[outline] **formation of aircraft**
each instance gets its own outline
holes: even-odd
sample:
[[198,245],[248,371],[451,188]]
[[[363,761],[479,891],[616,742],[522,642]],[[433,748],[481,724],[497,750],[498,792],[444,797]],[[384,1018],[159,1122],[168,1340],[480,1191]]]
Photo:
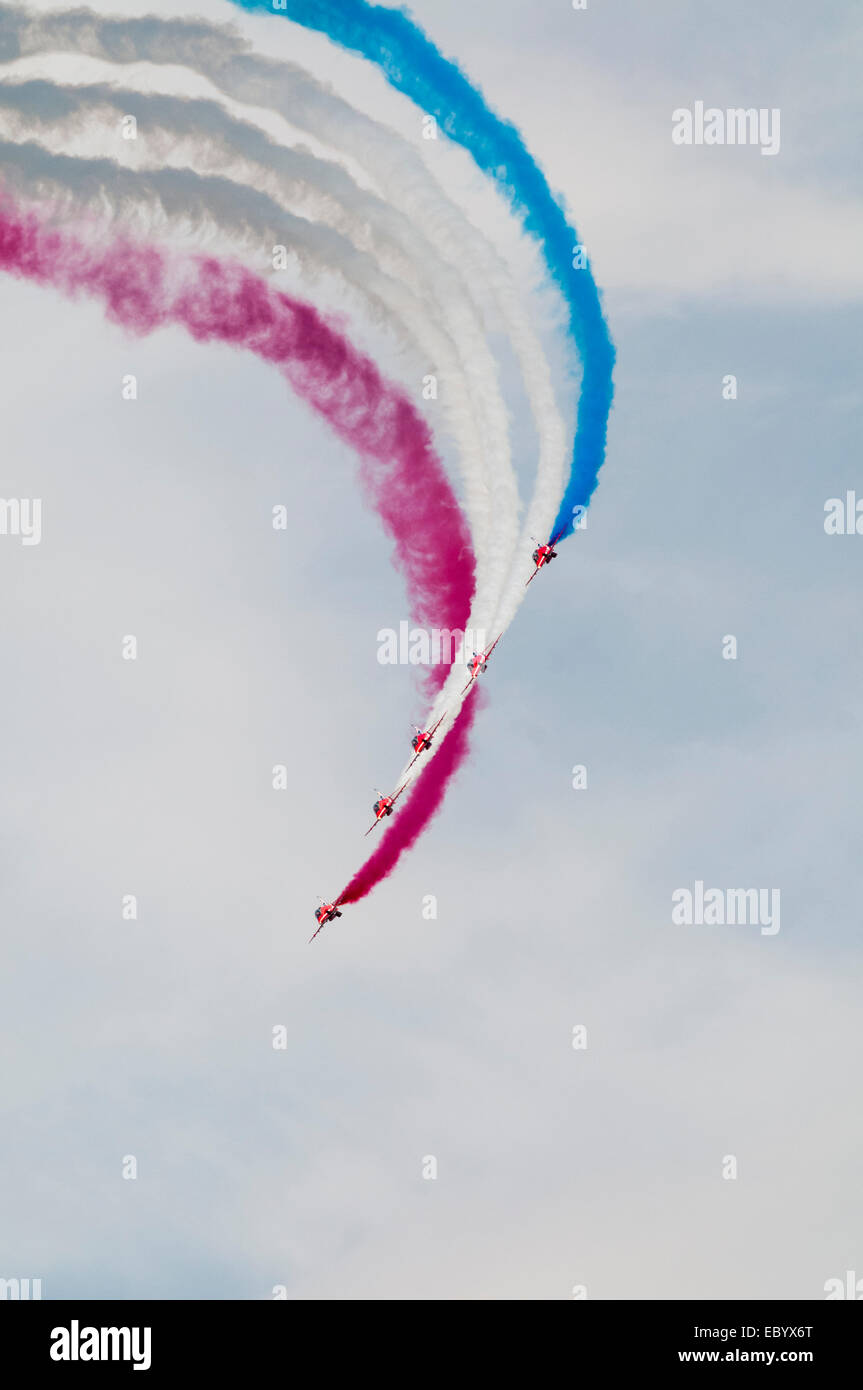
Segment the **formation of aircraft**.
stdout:
[[[407,780],[390,796],[379,793],[373,805],[374,821],[364,835],[369,835],[383,819],[392,815],[396,802],[409,785]],[[422,753],[431,747],[433,738],[446,716],[446,710],[431,728],[425,730],[416,725],[411,725],[415,732],[411,740],[414,756],[408,766],[409,771]],[[531,557],[535,568],[528,579],[526,585],[558,555],[555,546],[560,537],[559,533],[544,543],[537,542]],[[486,671],[488,662],[503,634],[501,632],[488,649],[479,653],[473,651],[471,659],[466,663],[470,676],[461,694],[465,693],[479,676]],[[321,905],[315,912],[317,927],[310,941],[314,939],[327,923],[341,916],[338,899],[333,903],[326,903],[321,899]]]

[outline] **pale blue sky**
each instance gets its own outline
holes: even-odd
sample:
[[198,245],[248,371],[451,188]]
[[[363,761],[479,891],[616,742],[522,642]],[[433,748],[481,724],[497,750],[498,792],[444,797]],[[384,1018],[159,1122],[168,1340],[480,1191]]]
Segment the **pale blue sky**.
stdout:
[[[1,283],[2,495],[44,498],[44,540],[36,549],[1,539],[4,758],[2,912],[6,955],[0,985],[4,1061],[0,1277],[42,1277],[45,1297],[265,1297],[283,1283],[292,1298],[565,1298],[582,1282],[594,1298],[811,1297],[861,1263],[859,1068],[861,685],[859,617],[863,537],[825,537],[823,502],[863,483],[860,459],[861,197],[850,176],[861,111],[847,68],[859,51],[859,14],[849,5],[663,3],[525,4],[428,0],[413,12],[523,130],[588,240],[620,357],[607,460],[588,525],[540,580],[495,655],[472,755],[437,822],[389,882],[307,946],[316,894],[335,892],[361,860],[372,792],[399,766],[416,708],[408,670],[377,665],[376,632],[408,615],[375,519],[358,506],[351,457],[263,365],[172,332],[131,344],[91,305],[71,306],[34,287]],[[232,5],[194,6],[324,73],[361,108],[396,122],[404,108],[371,70],[277,20],[245,20]],[[670,111],[699,98],[718,105],[782,106],[782,153],[771,161],[751,149],[673,150]],[[782,889],[782,931],[672,926],[671,892],[694,884]],[[268,529],[273,503],[294,509],[287,535]],[[291,792],[269,790],[272,764],[288,764]],[[137,893],[141,920],[121,922],[120,898]],[[120,401],[118,380],[136,372],[140,400]],[[119,659],[125,632],[142,644],[135,666]],[[721,400],[724,373],[739,376],[739,400]],[[588,765],[588,790],[571,790],[572,764]],[[721,660],[724,634],[738,635],[739,660]],[[138,1157],[138,1181],[121,1180],[123,1155]],[[356,336],[402,366],[357,320]],[[569,1046],[577,1023],[589,1028],[587,1052]],[[725,1154],[739,1159],[737,1182],[720,1177]],[[420,917],[427,893],[438,895],[438,921]],[[516,438],[531,447],[514,390]],[[435,1183],[420,1176],[426,1154],[440,1163]],[[288,1027],[288,1049],[270,1046],[277,1024]]]

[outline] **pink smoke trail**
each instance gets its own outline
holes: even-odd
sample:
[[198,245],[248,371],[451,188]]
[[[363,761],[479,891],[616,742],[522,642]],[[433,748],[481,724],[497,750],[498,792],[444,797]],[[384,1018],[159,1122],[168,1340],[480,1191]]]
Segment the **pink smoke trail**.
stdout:
[[[50,223],[33,208],[23,209],[4,193],[0,197],[0,270],[56,289],[70,296],[85,294],[105,301],[107,318],[133,332],[146,334],[166,325],[181,325],[198,341],[220,341],[244,348],[276,366],[296,391],[362,457],[361,483],[394,543],[394,562],[405,578],[411,612],[420,624],[462,630],[467,622],[474,585],[474,556],[466,524],[445,472],[434,451],[430,431],[409,400],[314,307],[275,290],[239,263],[207,256],[180,255],[122,238],[103,244],[85,240]],[[348,886],[340,901],[356,901],[391,871],[440,806],[450,779],[467,754],[474,700],[469,700],[438,754],[418,778],[384,840]],[[429,667],[427,686],[433,691],[444,681],[446,666]]]
[[376,884],[391,873],[401,855],[415,843],[441,805],[449,782],[469,752],[469,737],[475,714],[480,705],[478,689],[474,689],[467,697],[436,756],[423,770],[417,779],[406,803],[399,808],[382,842],[339,895],[337,904],[350,904],[366,896]]

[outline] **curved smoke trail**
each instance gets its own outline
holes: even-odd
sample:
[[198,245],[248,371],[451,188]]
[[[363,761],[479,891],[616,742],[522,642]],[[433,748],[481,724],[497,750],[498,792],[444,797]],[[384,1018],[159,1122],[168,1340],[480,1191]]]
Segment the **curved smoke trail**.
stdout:
[[[235,100],[268,107],[362,165],[395,206],[399,201],[429,233],[428,245],[443,245],[449,298],[445,330],[459,348],[479,431],[462,394],[459,454],[467,463],[468,497],[477,545],[477,591],[467,619],[447,620],[453,627],[503,630],[525,594],[517,557],[534,527],[544,536],[561,491],[566,445],[547,364],[494,254],[471,229],[406,142],[355,110],[296,66],[261,58],[235,33],[204,22],[160,19],[116,20],[85,11],[35,15],[0,3],[0,62],[39,52],[70,50],[121,63],[141,60],[190,66]],[[188,136],[188,111],[209,106],[219,113],[210,132],[195,131],[194,161],[219,170],[219,178],[181,169],[127,171],[107,161],[65,160],[66,191],[91,179],[99,202],[132,205],[154,197],[159,215],[210,220],[234,241],[274,239],[273,196],[292,205],[280,218],[291,227],[293,249],[310,264],[324,247],[327,257],[388,321],[409,324],[434,361],[447,353],[417,318],[417,277],[393,276],[393,252],[414,269],[404,249],[418,234],[399,212],[353,183],[347,170],[302,151],[286,151],[212,102],[140,96],[152,115],[159,102]],[[552,529],[563,535],[571,529],[573,505],[589,500],[603,456],[614,357],[590,270],[572,270],[572,244],[578,240],[515,128],[497,119],[455,66],[447,62],[405,15],[357,0],[341,0],[338,6],[289,0],[278,8],[382,66],[389,81],[412,98],[497,181],[528,231],[539,240],[552,276],[567,301],[571,327],[584,367],[570,477]],[[440,685],[433,716],[447,712],[437,741],[412,776],[413,786],[378,850],[345,890],[352,901],[368,892],[416,837],[439,805],[446,783],[460,760],[477,704],[473,687],[464,708],[464,671],[435,667],[429,672],[429,695]],[[471,295],[460,296],[452,264],[461,257],[470,284],[480,263],[498,304],[522,370],[540,438],[536,489],[521,542],[517,538],[517,491],[509,456],[508,430],[492,360],[476,319],[462,313]],[[28,191],[57,193],[46,173],[47,152],[30,145],[9,158]],[[76,121],[85,102],[117,103],[103,84],[49,98],[47,107]],[[20,84],[0,104],[45,124],[36,84]],[[316,202],[324,226],[314,228],[292,212],[306,160],[304,194]],[[220,140],[242,164],[239,179],[224,179],[217,148]],[[440,314],[445,296],[436,273],[429,307]],[[261,154],[268,175],[277,170],[278,190],[256,176]],[[375,213],[364,225],[357,215],[361,202]],[[485,501],[470,492],[478,477],[487,491]],[[405,71],[404,59],[417,60],[416,71]],[[333,187],[351,196],[340,204]],[[237,0],[245,10],[264,6]],[[373,243],[378,265],[366,255]]]

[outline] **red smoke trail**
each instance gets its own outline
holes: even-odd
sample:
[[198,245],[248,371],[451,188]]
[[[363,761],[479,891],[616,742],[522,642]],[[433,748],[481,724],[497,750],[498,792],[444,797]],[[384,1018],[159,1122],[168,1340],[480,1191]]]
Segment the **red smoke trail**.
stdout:
[[[355,350],[342,334],[311,306],[277,291],[238,263],[207,256],[178,255],[121,238],[101,245],[48,224],[34,209],[23,210],[4,194],[0,199],[0,270],[55,288],[71,296],[83,293],[105,301],[107,318],[133,332],[145,334],[167,325],[183,325],[197,341],[219,341],[242,347],[276,366],[299,394],[362,457],[361,482],[394,544],[394,559],[405,580],[414,620],[426,626],[463,630],[467,622],[474,585],[474,556],[467,527],[445,472],[434,451],[428,427],[401,391],[384,380],[370,359]],[[342,894],[340,901],[356,901],[391,871],[403,851],[411,846],[440,805],[449,780],[468,752],[468,735],[476,701],[472,696],[435,757],[418,778],[384,840]],[[427,685],[436,690],[446,675],[445,665],[429,667]]]
[[350,904],[366,896],[379,881],[391,873],[401,855],[413,845],[441,805],[449,782],[468,753],[470,732],[476,711],[479,707],[479,693],[476,687],[468,696],[435,757],[424,769],[416,780],[407,800],[396,813],[382,843],[350,881],[337,900],[337,904]]

